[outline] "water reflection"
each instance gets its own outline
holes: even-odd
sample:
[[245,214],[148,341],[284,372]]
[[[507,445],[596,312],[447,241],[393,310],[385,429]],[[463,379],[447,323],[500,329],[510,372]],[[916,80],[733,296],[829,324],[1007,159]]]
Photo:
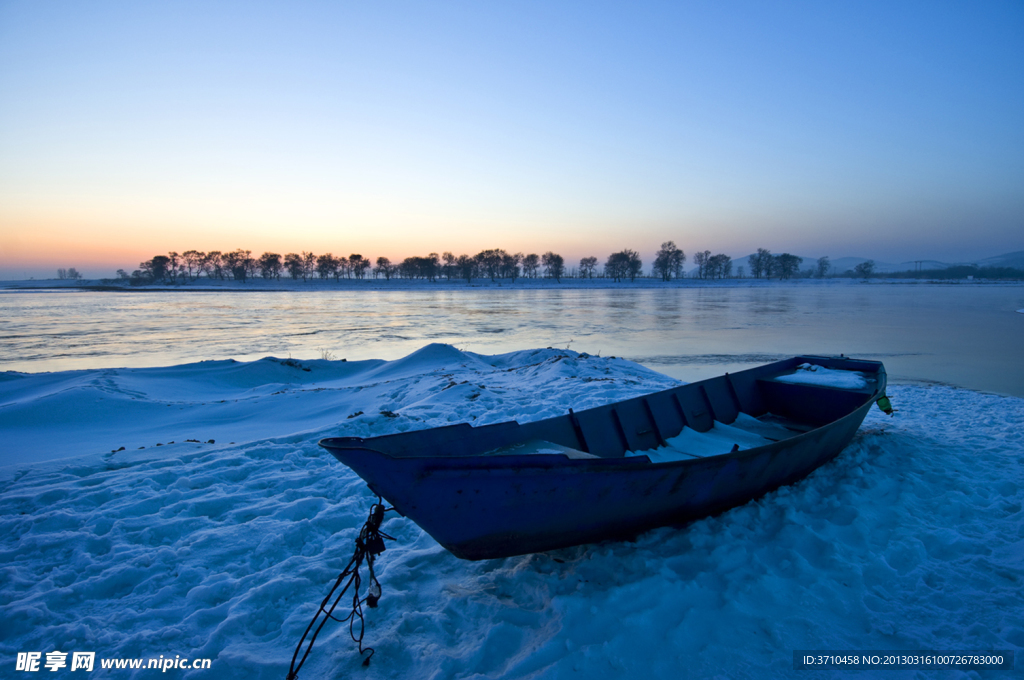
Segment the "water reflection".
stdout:
[[269,355],[314,358],[322,348],[349,359],[401,357],[428,342],[445,342],[483,354],[550,346],[633,358],[681,379],[693,380],[800,353],[835,354],[882,358],[896,379],[932,380],[1024,396],[1024,368],[1019,349],[1024,343],[1024,316],[1013,311],[1024,307],[1024,286],[925,286],[903,285],[777,286],[753,288],[640,289],[624,287],[604,290],[511,290],[503,289],[239,293],[209,292],[138,292],[119,294],[86,291],[0,292],[0,369],[34,371],[121,366],[152,366],[231,357],[245,361]]

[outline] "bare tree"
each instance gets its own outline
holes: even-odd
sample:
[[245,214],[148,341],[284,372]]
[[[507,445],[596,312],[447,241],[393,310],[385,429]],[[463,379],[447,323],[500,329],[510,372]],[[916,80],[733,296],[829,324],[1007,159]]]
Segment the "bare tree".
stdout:
[[627,249],[622,252],[625,253],[627,258],[626,263],[627,273],[629,276],[632,283],[642,272],[642,268],[643,264],[638,252],[628,249]]
[[762,248],[758,248],[757,253],[748,257],[748,263],[754,278],[762,278],[762,276],[770,276],[772,257],[770,251]]
[[58,268],[58,279],[65,280],[77,280],[82,278],[82,274],[78,272],[75,268]]
[[593,278],[593,277],[598,261],[596,257],[592,256],[588,257],[585,257],[580,260],[579,267],[579,274],[580,278]]
[[257,261],[260,274],[264,279],[280,279],[280,274],[283,267],[281,256],[275,253],[265,252],[259,257]]
[[440,256],[435,252],[433,252],[428,254],[425,259],[426,274],[428,279],[432,282],[436,281],[441,272],[441,263]]
[[402,278],[410,279],[414,279],[419,277],[421,269],[416,257],[407,257],[402,262],[397,265],[397,271]]
[[[232,252],[227,252],[222,255],[222,264],[226,279],[229,274],[233,278],[239,278],[237,271],[239,266],[238,261],[239,258],[238,251],[230,251]],[[244,269],[242,274],[244,277]]]
[[394,267],[388,258],[382,256],[377,258],[376,265],[374,272],[375,279],[379,275],[383,275],[389,281],[394,271]]
[[519,276],[520,268],[520,264],[523,258],[523,253],[507,254],[502,255],[501,272],[502,278],[510,278],[513,284]]
[[509,255],[503,249],[490,249],[482,251],[474,257],[481,273],[490,278],[492,282],[495,281],[501,270],[502,266],[503,257]]
[[853,267],[855,274],[860,277],[866,279],[871,277],[874,273],[875,263],[873,260],[867,260]]
[[284,258],[284,266],[293,280],[296,280],[301,277],[305,282],[306,275],[303,263],[303,259],[301,255],[294,253],[287,253]]
[[355,278],[360,279],[364,278],[365,272],[371,265],[370,260],[361,256],[361,254],[351,254],[348,259],[350,267]]
[[564,258],[550,250],[542,256],[541,260],[547,276],[554,278],[560,283],[560,279],[564,272]]
[[342,256],[337,256],[335,260],[337,267],[334,274],[336,281],[340,281],[340,277],[351,278],[351,267],[349,258]]
[[725,278],[730,276],[732,266],[731,257],[723,254],[716,254],[708,259],[706,266],[706,278]]
[[181,256],[183,266],[184,266],[188,279],[193,281],[198,278],[201,271],[201,266],[206,254],[193,249],[183,252]]
[[316,258],[316,271],[320,279],[338,278],[338,271],[339,267],[338,258],[334,257],[331,253],[326,253]]
[[168,255],[167,277],[172,284],[179,274],[180,255],[175,252],[169,252]]
[[256,262],[251,256],[251,250],[238,249],[223,255],[222,259],[225,269],[231,272],[233,279],[245,282],[249,277],[255,273],[256,267]]
[[825,256],[825,257],[818,258],[815,271],[815,276],[818,278],[824,278],[828,275],[831,265],[829,257]]
[[708,264],[711,258],[711,253],[709,249],[702,252],[698,251],[694,256],[694,262],[697,266],[697,277],[705,280],[708,276]]
[[316,269],[316,256],[311,252],[303,251],[301,254],[301,259],[303,271],[303,280],[306,282],[307,278],[311,278]]
[[397,267],[398,273],[404,278],[412,279],[421,278],[425,278],[431,281],[435,281],[439,273],[440,269],[439,257],[436,253],[432,253],[426,257],[418,256],[405,258]]
[[540,265],[540,257],[536,254],[528,254],[524,256],[522,263],[523,273],[524,277],[532,278],[536,278]]
[[614,279],[618,283],[626,274],[627,256],[622,252],[612,253],[605,262],[604,269],[605,277]]
[[443,262],[442,271],[447,280],[451,280],[453,276],[457,276],[457,265],[456,263],[457,259],[451,251],[446,251],[440,256]]
[[258,271],[258,267],[256,259],[252,257],[252,254],[250,250],[238,250],[241,254],[240,261],[245,270],[245,280],[255,277]]
[[642,273],[642,261],[637,252],[630,249],[611,254],[605,264],[605,276],[612,278],[617,282],[628,276],[632,282]]
[[471,283],[474,275],[477,269],[477,263],[475,258],[465,255],[460,255],[456,260],[456,266],[461,278],[466,279],[467,283]]
[[653,267],[652,272],[661,276],[664,281],[669,281],[673,276],[680,277],[682,273],[682,269],[686,259],[685,253],[675,245],[671,240],[662,244],[656,255]]
[[786,253],[774,256],[772,264],[773,273],[781,279],[790,279],[799,269],[799,267],[803,260],[799,257]]
[[207,273],[208,277],[224,280],[224,267],[221,251],[211,251],[206,254],[200,267]]
[[166,280],[170,259],[165,256],[158,255],[153,257],[151,260],[140,263],[140,270],[141,278],[149,282],[156,282]]

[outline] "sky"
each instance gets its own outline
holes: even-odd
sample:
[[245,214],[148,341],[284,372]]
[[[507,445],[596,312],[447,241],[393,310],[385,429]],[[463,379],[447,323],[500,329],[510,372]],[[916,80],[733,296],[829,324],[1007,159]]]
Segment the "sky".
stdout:
[[598,2],[409,3],[301,2],[58,2],[0,2],[0,279],[53,277],[57,267],[75,267],[89,276],[106,276],[167,251],[330,252],[396,259],[435,252],[474,253],[486,248],[563,254],[569,262],[632,247],[649,262],[661,242],[672,240],[688,253],[707,249],[742,257],[759,247],[809,256],[861,256],[891,263],[925,258],[957,263],[1024,249],[1024,4],[1017,2],[777,2],[602,3]]

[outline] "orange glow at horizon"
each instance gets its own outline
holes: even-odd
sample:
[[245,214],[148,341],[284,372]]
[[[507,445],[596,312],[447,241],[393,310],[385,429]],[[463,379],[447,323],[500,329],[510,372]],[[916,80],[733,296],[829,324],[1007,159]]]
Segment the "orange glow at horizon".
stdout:
[[76,216],[53,210],[46,216],[0,214],[4,228],[0,238],[0,267],[56,268],[65,267],[108,269],[111,277],[116,269],[131,271],[155,255],[192,250],[225,252],[240,249],[252,251],[255,256],[265,252],[285,253],[307,251],[347,256],[356,252],[373,260],[382,255],[397,263],[406,257],[446,252],[471,255],[488,248],[502,248],[509,252],[542,253],[551,250],[562,254],[571,265],[580,257],[594,255],[603,261],[608,253],[626,248],[652,253],[664,240],[673,240],[686,249],[690,229],[671,229],[654,224],[626,226],[591,223],[584,219],[568,220],[560,224],[553,219],[539,219],[524,227],[506,221],[465,219],[440,226],[438,218],[422,217],[420,224],[408,223],[358,229],[307,224],[300,229],[289,226],[235,222],[215,224],[213,220],[191,217],[180,227],[176,219],[131,218],[113,211],[109,214],[83,214]]

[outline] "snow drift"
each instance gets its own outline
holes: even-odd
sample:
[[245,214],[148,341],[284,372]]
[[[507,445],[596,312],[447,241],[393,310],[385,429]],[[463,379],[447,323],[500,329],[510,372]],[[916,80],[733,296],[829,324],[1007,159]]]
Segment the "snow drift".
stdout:
[[[297,640],[330,583],[351,556],[354,538],[374,499],[357,477],[316,446],[321,436],[369,436],[458,422],[483,423],[544,418],[670,387],[674,381],[630,362],[549,348],[488,357],[435,344],[397,361],[220,361],[157,369],[127,369],[0,375],[0,555],[0,593],[5,603],[0,632],[4,664],[24,651],[95,651],[98,657],[211,657],[219,678],[283,678]],[[426,678],[705,677],[753,678],[791,676],[793,649],[1015,649],[1024,649],[1024,400],[939,386],[889,386],[899,413],[892,420],[875,411],[844,454],[803,481],[711,519],[642,534],[633,542],[611,542],[476,564],[457,560],[406,519],[390,517],[383,528],[398,538],[377,561],[384,597],[368,615],[366,641],[378,651],[365,670],[344,626],[328,624],[303,672],[304,677]],[[205,671],[175,671],[185,677],[201,677]]]

